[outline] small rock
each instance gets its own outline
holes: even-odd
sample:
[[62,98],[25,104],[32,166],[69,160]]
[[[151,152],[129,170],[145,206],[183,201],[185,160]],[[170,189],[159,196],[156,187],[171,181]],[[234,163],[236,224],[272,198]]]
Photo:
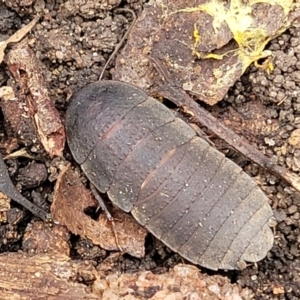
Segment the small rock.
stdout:
[[34,162],[29,164],[25,167],[24,168],[20,168],[19,173],[17,177],[17,179],[21,184],[24,188],[33,188],[38,186],[46,180],[48,175],[47,170],[44,164]]
[[297,129],[293,131],[289,139],[288,138],[288,143],[292,146],[298,149],[300,148],[300,129]]
[[288,214],[295,214],[293,213],[297,212],[298,208],[296,205],[291,205],[288,209]]

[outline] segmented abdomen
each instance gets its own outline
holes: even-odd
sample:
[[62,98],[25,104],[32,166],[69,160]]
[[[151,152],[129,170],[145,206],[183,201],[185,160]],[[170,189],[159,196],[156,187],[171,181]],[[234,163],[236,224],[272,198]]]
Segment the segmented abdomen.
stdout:
[[141,90],[125,83],[109,81],[90,84],[74,96],[67,113],[66,124],[69,146],[75,158],[93,184],[102,192],[106,192],[113,203],[126,212],[131,212],[136,220],[172,249],[193,262],[212,269],[236,269],[239,261],[244,260],[254,262],[262,259],[273,244],[273,235],[266,222],[273,215],[267,198],[252,179],[236,165],[202,139],[196,136],[195,132],[183,121],[179,119],[167,108],[156,100],[148,96]]

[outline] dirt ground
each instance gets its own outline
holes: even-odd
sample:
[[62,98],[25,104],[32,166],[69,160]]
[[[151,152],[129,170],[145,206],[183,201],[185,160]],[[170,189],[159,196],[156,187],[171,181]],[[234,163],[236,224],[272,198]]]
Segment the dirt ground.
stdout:
[[[132,21],[131,13],[115,13],[108,9],[119,1],[109,1],[96,5],[92,0],[80,1],[83,5],[74,4],[75,1],[51,0],[6,1],[0,3],[0,41],[7,38],[23,25],[31,21],[37,12],[47,11],[28,36],[30,46],[43,64],[43,72],[52,98],[63,120],[70,95],[88,83],[98,80],[99,76],[106,61]],[[251,66],[244,76],[232,87],[223,101],[212,107],[205,106],[210,112],[235,131],[247,138],[249,142],[277,163],[298,174],[300,170],[300,145],[291,141],[291,134],[300,128],[300,33],[299,28],[291,28],[267,46],[273,53],[274,70],[268,75],[265,71]],[[227,276],[231,282],[251,289],[255,299],[300,299],[300,262],[299,257],[300,195],[287,184],[232,150],[229,146],[217,141],[213,138],[220,150],[244,168],[244,170],[256,180],[269,199],[276,219],[274,223],[275,241],[273,248],[265,259],[240,271],[217,273]],[[38,164],[30,159],[22,158],[7,161],[11,178],[24,196],[48,210],[52,200],[54,183],[58,175],[61,159],[55,158],[51,160],[42,153],[29,147],[29,151],[35,155],[40,155],[44,158]],[[149,235],[146,242],[146,256],[142,259],[133,258],[126,255],[115,264],[116,270],[132,273],[142,269],[151,270],[158,273],[183,261],[180,257],[169,250]],[[0,225],[0,249],[2,253],[21,250],[26,251],[29,246],[22,242],[25,231],[36,219],[25,211],[20,220]],[[105,259],[110,256],[110,252],[104,250],[87,240],[71,235],[69,239],[72,258],[92,261],[96,267]],[[142,1],[129,0],[120,2],[121,7],[131,7],[138,15],[142,10]],[[10,79],[4,62],[0,69],[0,86],[6,85]],[[3,116],[1,116],[0,130],[2,142],[1,148],[9,138],[4,130]],[[40,174],[38,180],[28,179],[28,171],[31,167],[34,174]],[[110,79],[115,69],[111,68],[103,76]],[[64,157],[74,163],[67,148],[64,152]],[[212,271],[201,269],[205,273],[216,274]],[[13,210],[9,214],[16,220]]]

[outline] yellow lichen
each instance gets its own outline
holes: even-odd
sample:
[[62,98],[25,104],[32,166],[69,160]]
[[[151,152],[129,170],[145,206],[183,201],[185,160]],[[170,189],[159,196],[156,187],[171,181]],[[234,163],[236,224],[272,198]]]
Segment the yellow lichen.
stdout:
[[[291,25],[288,18],[288,14],[299,5],[292,0],[248,0],[246,4],[239,0],[231,0],[229,5],[223,1],[217,0],[210,0],[209,2],[195,7],[189,7],[178,10],[174,13],[182,12],[189,13],[202,11],[213,17],[212,25],[215,32],[218,32],[224,23],[225,22],[230,30],[234,39],[238,45],[236,51],[242,63],[243,73],[251,63],[270,55],[270,51],[264,51],[265,47],[269,41],[275,38],[287,29]],[[255,15],[253,12],[253,6],[260,3],[265,3],[273,6],[278,5],[282,7],[284,14],[283,26],[276,31],[276,32],[269,36],[266,34],[266,28],[260,27],[256,24]],[[194,27],[193,37],[195,42],[192,48],[193,50],[193,54],[200,58],[200,53],[196,51],[195,46],[200,43],[200,35],[195,24]],[[223,59],[224,54],[218,54],[208,53],[203,58]],[[271,64],[268,70],[272,70]]]

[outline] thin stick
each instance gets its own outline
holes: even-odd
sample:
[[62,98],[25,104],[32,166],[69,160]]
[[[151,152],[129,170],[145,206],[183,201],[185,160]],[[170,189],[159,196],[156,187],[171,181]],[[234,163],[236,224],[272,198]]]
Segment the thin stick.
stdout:
[[128,8],[119,8],[114,11],[121,11],[129,12],[132,14],[133,18],[133,20],[130,26],[124,35],[121,40],[116,46],[113,52],[105,64],[99,77],[98,81],[102,81],[101,80],[106,69],[111,61],[116,55],[118,53],[124,42],[127,38],[133,27],[135,23],[137,18],[135,12],[132,10]]
[[283,179],[298,191],[300,192],[300,177],[275,163],[271,159],[267,157],[260,151],[251,145],[249,143],[246,139],[236,133],[227,127],[207,111],[201,107],[185,92],[181,89],[177,87],[168,79],[166,71],[156,58],[152,58],[153,63],[156,70],[163,78],[166,82],[159,86],[158,91],[161,95],[175,103],[179,107],[186,107],[193,112],[195,120],[207,128],[221,139],[255,163],[262,167],[267,169],[272,173]]
[[40,218],[44,221],[48,221],[51,222],[51,218],[49,214],[48,214],[42,209],[22,196],[16,189],[12,182],[10,178],[5,164],[2,158],[1,153],[0,156],[0,192],[1,192],[9,197],[13,200],[18,203],[24,207],[32,213]]

